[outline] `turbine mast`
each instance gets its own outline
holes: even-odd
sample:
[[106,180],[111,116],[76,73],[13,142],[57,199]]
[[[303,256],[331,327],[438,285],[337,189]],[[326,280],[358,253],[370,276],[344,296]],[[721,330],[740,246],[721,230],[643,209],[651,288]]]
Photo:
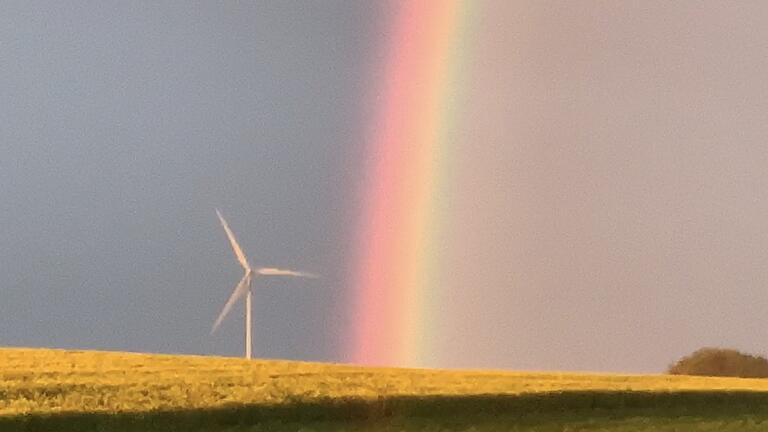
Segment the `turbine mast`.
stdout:
[[245,307],[246,311],[245,328],[245,358],[249,361],[252,357],[252,314],[251,316],[252,308],[252,295],[250,283],[249,282],[248,290],[246,296]]

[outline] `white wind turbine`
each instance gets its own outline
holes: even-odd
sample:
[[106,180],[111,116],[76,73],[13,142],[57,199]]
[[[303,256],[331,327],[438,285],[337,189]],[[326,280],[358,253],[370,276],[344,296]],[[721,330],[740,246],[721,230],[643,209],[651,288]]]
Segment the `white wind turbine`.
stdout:
[[245,359],[251,359],[252,355],[252,341],[251,332],[252,328],[251,311],[252,293],[251,288],[253,279],[258,276],[286,276],[312,278],[318,277],[310,273],[274,268],[261,268],[253,269],[249,263],[242,249],[237,242],[236,238],[218,209],[217,208],[216,212],[230,242],[235,255],[245,272],[242,278],[235,288],[212,327],[211,334],[213,334],[219,326],[232,307],[243,294],[246,294],[245,309]]

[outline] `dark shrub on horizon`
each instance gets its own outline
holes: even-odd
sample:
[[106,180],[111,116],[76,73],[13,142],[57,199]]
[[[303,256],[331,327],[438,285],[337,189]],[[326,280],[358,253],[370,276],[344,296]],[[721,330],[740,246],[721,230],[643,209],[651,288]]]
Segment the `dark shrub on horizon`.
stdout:
[[745,354],[733,349],[713,348],[702,348],[687,356],[680,359],[668,369],[668,374],[679,375],[715,376],[728,377],[757,378],[768,378],[768,360],[764,357]]

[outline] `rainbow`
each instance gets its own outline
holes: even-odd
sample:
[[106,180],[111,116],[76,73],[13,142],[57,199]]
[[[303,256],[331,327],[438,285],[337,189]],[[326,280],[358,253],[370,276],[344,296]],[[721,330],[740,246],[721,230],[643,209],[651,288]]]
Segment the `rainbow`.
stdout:
[[353,297],[353,326],[348,361],[362,364],[414,366],[430,364],[434,349],[432,334],[439,321],[439,267],[442,253],[441,234],[449,228],[449,194],[452,147],[457,144],[451,134],[457,123],[463,63],[461,49],[468,25],[469,2],[456,0],[440,1],[405,1],[397,3],[387,30],[382,64],[383,78],[376,90],[377,107],[369,132],[360,211],[355,237],[356,260],[350,280]]

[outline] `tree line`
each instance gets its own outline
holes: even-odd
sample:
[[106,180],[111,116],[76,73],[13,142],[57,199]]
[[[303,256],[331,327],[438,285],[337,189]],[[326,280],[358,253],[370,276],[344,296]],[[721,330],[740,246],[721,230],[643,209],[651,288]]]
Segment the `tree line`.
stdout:
[[687,356],[683,357],[668,367],[667,373],[675,375],[686,375],[709,376],[755,378],[763,378],[768,377],[768,360],[761,356],[746,354],[734,349],[706,347],[698,350]]

